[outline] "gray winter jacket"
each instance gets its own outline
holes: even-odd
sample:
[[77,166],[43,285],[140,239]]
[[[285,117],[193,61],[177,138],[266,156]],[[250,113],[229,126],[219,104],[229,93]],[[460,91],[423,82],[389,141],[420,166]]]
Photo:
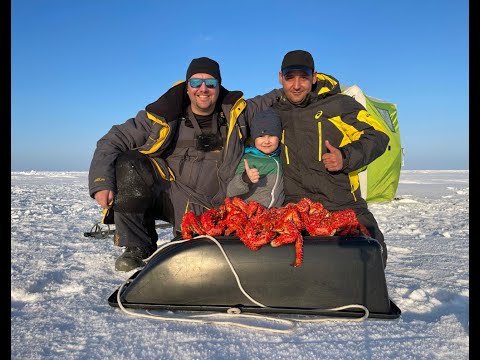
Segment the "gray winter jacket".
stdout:
[[[232,179],[237,165],[242,157],[245,141],[249,135],[248,126],[256,111],[260,111],[272,105],[280,94],[280,90],[274,90],[266,94],[247,100],[243,100],[243,94],[239,91],[228,91],[222,85],[217,104],[221,104],[220,109],[226,117],[227,136],[223,151],[223,162],[218,166],[217,172],[220,188],[213,198],[200,193],[191,193],[180,184],[175,184],[175,174],[170,168],[164,156],[165,151],[175,146],[174,138],[180,118],[189,104],[189,100],[186,94],[186,82],[182,81],[174,86],[156,101],[137,113],[136,118],[131,118],[122,124],[115,125],[98,141],[89,170],[89,196],[94,197],[95,192],[102,190],[111,190],[116,192],[115,163],[119,154],[128,150],[136,149],[142,153],[148,155],[161,177],[168,181],[172,181],[172,188],[178,189],[171,194],[176,214],[176,223],[179,227],[182,214],[186,211],[191,210],[200,213],[211,207],[216,207],[225,201],[227,183]],[[199,204],[198,208],[188,208],[190,204]]]

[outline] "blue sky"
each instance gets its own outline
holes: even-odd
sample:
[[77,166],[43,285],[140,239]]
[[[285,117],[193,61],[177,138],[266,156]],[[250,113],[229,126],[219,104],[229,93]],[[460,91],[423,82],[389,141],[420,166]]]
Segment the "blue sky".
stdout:
[[405,151],[405,169],[469,169],[469,5],[467,0],[337,1],[232,1],[82,0],[12,0],[11,9],[11,171],[46,170],[87,171],[98,139],[115,124],[123,123],[170,88],[174,82],[182,79],[192,58],[207,56],[220,62],[224,88],[242,91],[247,99],[279,86],[277,76],[284,53],[295,49],[305,49],[313,54],[317,71],[332,75],[345,85],[358,84],[366,94],[397,104],[402,145]]

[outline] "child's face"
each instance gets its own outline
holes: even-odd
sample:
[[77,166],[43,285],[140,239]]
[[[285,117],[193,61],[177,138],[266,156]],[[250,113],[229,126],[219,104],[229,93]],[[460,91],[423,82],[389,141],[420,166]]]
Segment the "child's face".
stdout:
[[257,137],[255,140],[255,147],[259,150],[266,154],[269,154],[273,152],[278,148],[280,139],[276,136],[268,135],[263,135],[265,136]]

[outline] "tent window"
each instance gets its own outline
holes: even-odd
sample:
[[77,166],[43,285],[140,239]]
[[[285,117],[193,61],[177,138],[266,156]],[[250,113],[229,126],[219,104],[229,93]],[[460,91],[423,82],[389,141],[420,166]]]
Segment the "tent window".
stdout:
[[388,110],[383,109],[375,106],[378,112],[384,120],[385,122],[389,127],[392,132],[395,132],[395,128],[394,128],[392,120],[388,111]]

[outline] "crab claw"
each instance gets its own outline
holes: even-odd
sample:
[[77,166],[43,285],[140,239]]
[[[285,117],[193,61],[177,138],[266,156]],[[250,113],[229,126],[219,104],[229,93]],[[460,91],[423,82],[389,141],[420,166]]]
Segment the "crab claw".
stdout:
[[182,220],[181,231],[183,239],[193,239],[193,233],[200,235],[205,235],[206,233],[198,218],[193,211],[190,211],[185,214]]

